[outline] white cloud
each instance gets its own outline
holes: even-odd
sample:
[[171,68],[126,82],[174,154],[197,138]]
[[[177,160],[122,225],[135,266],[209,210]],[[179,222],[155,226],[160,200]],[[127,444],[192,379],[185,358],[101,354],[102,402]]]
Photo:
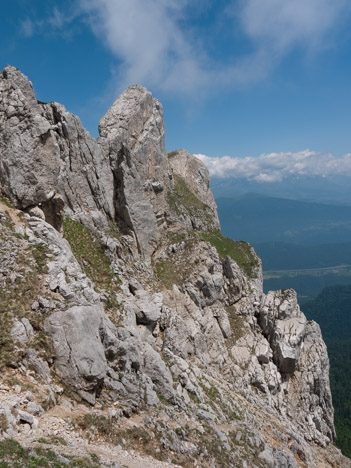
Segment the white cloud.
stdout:
[[[231,88],[256,82],[267,77],[286,55],[297,46],[302,46],[307,52],[330,44],[332,36],[351,10],[351,2],[347,0],[228,0],[226,7],[219,12],[221,24],[236,32],[232,35],[226,31],[225,55],[222,51],[213,51],[214,42],[209,33],[204,41],[206,32],[201,23],[201,13],[207,10],[211,2],[194,0],[75,0],[67,10],[54,7],[49,17],[39,21],[27,18],[21,24],[22,33],[27,37],[41,33],[48,28],[55,33],[67,34],[74,20],[80,19],[86,22],[94,33],[100,39],[116,58],[115,74],[119,81],[119,87],[139,83],[157,90],[187,94],[193,96],[211,89]],[[235,39],[241,33],[240,40],[247,39],[252,42],[252,53],[238,54]],[[224,56],[220,62],[213,57]],[[209,49],[204,48],[204,44],[210,44]],[[199,29],[195,24],[201,24]]]
[[340,157],[336,157],[331,154],[326,154],[305,150],[297,153],[276,153],[264,154],[257,157],[246,157],[242,158],[225,156],[217,158],[208,156],[201,154],[194,154],[208,167],[211,176],[222,178],[226,178],[231,177],[241,179],[239,178],[265,183],[282,181],[287,178],[293,176],[315,176],[326,177],[336,175],[342,175],[351,176],[351,153]]
[[309,47],[317,45],[326,39],[328,34],[336,25],[348,7],[348,0],[295,0],[291,1],[279,0],[244,0],[241,5],[240,18],[241,23],[247,35],[261,44],[263,43],[273,49],[278,50],[283,50],[297,44],[303,45]]
[[66,11],[63,13],[55,6],[52,11],[50,15],[44,18],[39,19],[35,18],[28,18],[28,17],[20,22],[20,26],[19,28],[20,32],[24,37],[29,38],[35,35],[40,35],[47,32],[59,34],[65,37],[70,36],[69,28],[71,24],[79,15],[75,8],[71,9],[70,12]]
[[32,20],[28,18],[27,18],[21,22],[20,26],[20,30],[24,36],[24,37],[28,38],[31,37],[34,33],[34,28],[35,26]]
[[69,19],[64,15],[61,13],[57,7],[54,7],[54,9],[51,17],[48,18],[48,22],[52,28],[57,29],[59,29],[63,27],[66,23],[71,21],[71,19]]
[[95,33],[102,38],[109,49],[122,63],[120,70],[126,84],[133,82],[140,82],[148,86],[155,86],[167,91],[193,92],[210,87],[227,86],[231,87],[260,80],[268,75],[284,56],[293,48],[299,45],[308,50],[326,45],[330,40],[330,34],[350,9],[350,0],[232,0],[222,12],[223,18],[232,16],[237,20],[233,24],[233,29],[239,22],[242,32],[254,43],[254,52],[240,58],[231,55],[231,50],[235,50],[235,44],[228,44],[228,55],[231,61],[219,64],[214,62],[207,52],[201,48],[195,40],[196,29],[190,32],[181,26],[181,21],[189,10],[189,6],[198,4],[193,0],[78,0],[82,12],[89,15],[90,23]]
[[268,76],[287,54],[297,47],[301,47],[305,52],[312,53],[334,45],[335,33],[339,32],[342,24],[351,12],[351,3],[347,0],[238,0],[232,2],[228,10],[229,14],[237,20],[247,38],[251,40],[254,47],[254,51],[237,62],[231,72],[239,81],[247,82],[258,81]]
[[180,89],[184,92],[193,91],[207,80],[208,76],[201,63],[201,51],[195,50],[186,34],[179,25],[185,7],[189,4],[190,0],[177,1],[173,0],[80,0],[80,5],[83,12],[89,15],[89,22],[95,33],[102,38],[109,49],[122,62],[121,66],[123,79],[127,85],[136,82],[159,87],[165,90],[176,91]]

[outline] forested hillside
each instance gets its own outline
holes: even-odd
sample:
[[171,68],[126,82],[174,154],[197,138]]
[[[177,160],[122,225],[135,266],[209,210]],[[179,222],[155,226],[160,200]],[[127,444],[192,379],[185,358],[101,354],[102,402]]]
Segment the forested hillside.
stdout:
[[303,310],[307,318],[315,320],[320,324],[322,331],[323,337],[327,345],[330,361],[330,370],[331,386],[333,398],[333,403],[335,411],[335,424],[337,435],[337,443],[345,455],[351,456],[351,285],[337,285],[325,288],[322,292],[316,299],[305,304]]

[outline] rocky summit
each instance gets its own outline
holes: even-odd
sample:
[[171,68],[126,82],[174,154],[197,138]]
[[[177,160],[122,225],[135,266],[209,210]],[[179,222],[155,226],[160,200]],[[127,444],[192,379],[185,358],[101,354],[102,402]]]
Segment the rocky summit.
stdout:
[[318,324],[306,320],[292,289],[263,294],[261,263],[250,244],[230,240],[221,234],[215,201],[209,188],[209,175],[205,165],[184,150],[165,152],[162,105],[144,88],[136,84],[123,92],[99,123],[99,138],[93,139],[82,126],[79,119],[56,102],[45,103],[37,101],[30,81],[17,69],[8,65],[0,75],[0,305],[1,319],[0,342],[0,455],[6,466],[199,467],[309,467],[350,467],[351,463],[334,445],[333,407],[329,383],[329,360]]

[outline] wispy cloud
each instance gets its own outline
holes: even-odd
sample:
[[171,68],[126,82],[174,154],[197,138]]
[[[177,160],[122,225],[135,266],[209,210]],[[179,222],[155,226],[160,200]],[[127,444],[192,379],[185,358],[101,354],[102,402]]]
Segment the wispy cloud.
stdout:
[[241,7],[238,12],[240,21],[247,36],[256,42],[259,48],[265,47],[282,53],[297,45],[302,45],[309,48],[323,46],[330,40],[329,34],[343,18],[346,11],[350,9],[349,0],[296,0],[292,1],[272,0],[241,0]]
[[51,27],[55,29],[59,29],[63,27],[66,23],[70,23],[71,22],[73,18],[63,14],[57,7],[54,7],[52,15],[48,18],[48,22]]
[[193,29],[189,30],[182,26],[185,17],[193,0],[127,0],[79,0],[81,10],[89,16],[91,25],[95,33],[102,38],[109,49],[122,62],[120,70],[127,82],[140,82],[169,91],[193,92],[202,88],[221,86],[236,86],[260,80],[268,75],[287,53],[297,46],[302,46],[306,51],[323,47],[330,42],[330,34],[334,31],[351,8],[349,0],[232,0],[222,12],[223,18],[233,17],[232,29],[239,26],[244,36],[253,43],[253,52],[243,57],[234,57],[235,43],[227,44],[229,61],[217,63],[208,51],[203,49],[195,39],[197,31]]
[[351,176],[351,153],[340,157],[336,157],[331,154],[325,154],[306,150],[295,153],[276,153],[264,154],[257,157],[251,157],[239,158],[224,156],[219,158],[211,157],[201,154],[194,154],[208,167],[211,176],[222,178],[232,178],[252,180],[264,183],[275,182],[279,182],[291,176],[315,176],[326,177],[336,175],[344,175]]
[[245,37],[252,42],[253,52],[239,59],[229,70],[229,75],[239,83],[250,83],[259,81],[269,76],[285,57],[295,49],[299,48],[308,54],[317,53],[326,48],[333,46],[338,32],[342,29],[341,25],[351,13],[351,3],[347,0],[296,0],[292,1],[272,0],[235,0],[228,6],[227,11],[238,23]]
[[55,6],[52,10],[50,15],[44,18],[31,18],[27,17],[23,20],[20,21],[19,28],[20,33],[25,37],[28,38],[41,34],[44,32],[51,32],[58,33],[65,37],[70,36],[70,33],[67,29],[71,24],[79,15],[78,11],[73,7],[70,12],[63,13],[59,8]]
[[24,19],[26,20],[21,21],[20,26],[20,32],[27,38],[32,37],[34,33],[35,23],[29,18]]
[[95,33],[101,38],[117,59],[121,61],[119,75],[128,84],[135,82],[161,87],[162,89],[175,91],[181,88],[183,92],[193,91],[196,86],[201,86],[209,78],[203,66],[201,57],[205,58],[204,53],[193,47],[189,37],[182,29],[179,23],[190,0],[152,0],[146,1],[140,0],[79,0],[82,11],[88,15],[90,25]]
[[[227,6],[217,13],[226,28],[236,31],[236,35],[224,33],[226,43],[219,46],[225,48],[226,54],[213,53],[215,42],[209,34],[204,41],[204,30],[195,26],[201,23],[201,13],[209,7],[209,2],[193,0],[74,0],[69,9],[64,11],[55,5],[49,18],[37,20],[28,17],[21,22],[21,31],[27,37],[41,33],[47,28],[56,33],[67,35],[75,20],[83,20],[116,58],[115,74],[122,85],[138,82],[158,90],[192,95],[226,86],[230,88],[249,84],[267,77],[287,54],[297,47],[302,47],[306,51],[314,51],[325,47],[332,42],[333,33],[339,30],[342,23],[351,11],[351,2],[347,0],[228,0]],[[238,35],[251,44],[251,52],[244,55],[238,54],[235,39]],[[207,49],[203,44],[211,44]]]

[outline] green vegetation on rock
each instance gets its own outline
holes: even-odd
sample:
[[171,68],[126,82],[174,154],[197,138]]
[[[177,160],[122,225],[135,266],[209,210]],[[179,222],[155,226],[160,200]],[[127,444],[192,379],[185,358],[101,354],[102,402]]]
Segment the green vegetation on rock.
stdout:
[[201,212],[203,216],[208,217],[209,215],[206,211],[211,209],[198,198],[194,192],[190,189],[183,178],[178,175],[174,175],[174,186],[173,191],[168,193],[167,200],[171,209],[177,213],[178,215],[182,213],[182,206],[187,211],[190,216],[198,216]]
[[238,315],[235,309],[235,306],[229,306],[225,308],[228,314],[228,317],[230,324],[232,334],[231,336],[227,341],[227,346],[230,347],[234,345],[245,333],[244,322],[244,317],[240,315]]
[[4,236],[3,243],[10,243],[15,259],[11,266],[10,274],[14,275],[14,281],[8,280],[3,282],[2,286],[0,286],[0,315],[2,325],[0,335],[0,369],[7,365],[11,365],[21,359],[21,351],[16,351],[10,333],[15,318],[20,319],[26,316],[37,333],[31,345],[43,354],[47,352],[51,353],[51,347],[48,339],[43,333],[43,326],[44,316],[35,313],[31,310],[31,306],[41,292],[42,282],[42,275],[46,273],[46,259],[48,251],[46,246],[42,244],[27,245],[22,237],[13,232],[11,227],[7,226],[8,229],[3,229]]
[[220,231],[213,231],[207,232],[201,234],[202,239],[208,242],[215,247],[222,262],[226,256],[230,256],[249,277],[256,277],[256,268],[258,265],[258,259],[254,254],[251,246],[247,242],[241,241],[237,242],[224,236]]
[[176,266],[173,261],[167,260],[160,260],[154,264],[154,269],[156,276],[163,284],[167,289],[171,289],[174,284],[179,284],[181,281],[181,277]]
[[171,259],[160,259],[153,262],[153,267],[155,274],[158,279],[167,289],[171,289],[174,284],[179,285],[185,282],[194,271],[200,260],[196,259],[192,263],[188,261],[195,242],[202,240],[208,242],[216,248],[221,261],[223,261],[228,254],[249,277],[255,277],[257,267],[259,262],[253,251],[251,246],[247,243],[242,241],[236,242],[222,235],[220,231],[196,232],[192,231],[190,232],[178,232],[170,233],[168,237],[168,242],[172,244],[177,244],[184,243],[184,248],[179,250]]
[[15,439],[5,439],[0,442],[0,468],[7,468],[11,467],[20,468],[37,468],[35,467],[60,468],[68,464],[72,467],[91,468],[98,467],[95,463],[87,458],[83,459],[70,459],[67,456],[67,460],[64,464],[62,457],[60,457],[50,449],[38,447],[31,449],[23,448]]
[[181,285],[191,274],[194,270],[196,263],[195,259],[195,265],[189,262],[189,254],[193,247],[196,236],[183,236],[179,234],[181,241],[185,243],[184,251],[171,260],[165,259],[161,259],[153,262],[153,266],[155,274],[158,279],[167,289],[172,289],[173,284]]
[[84,430],[90,430],[93,426],[97,430],[99,434],[108,435],[112,433],[113,428],[113,424],[111,420],[105,416],[93,413],[88,413],[81,417],[78,421],[78,425]]
[[114,293],[120,281],[117,275],[112,271],[109,258],[107,257],[105,249],[101,241],[89,229],[78,222],[66,216],[63,223],[63,228],[64,236],[70,244],[73,253],[85,273],[94,283],[98,290],[108,292],[107,308],[116,306],[114,298]]
[[10,208],[14,208],[14,204],[12,200],[11,200],[5,196],[1,194],[0,195],[0,201],[2,202]]
[[0,433],[5,432],[8,426],[8,420],[5,413],[0,413]]
[[173,150],[175,151],[168,152],[168,158],[172,158],[176,156],[178,152],[178,150]]
[[148,455],[160,460],[166,460],[170,453],[162,447],[160,440],[161,438],[161,434],[152,437],[144,428],[136,426],[128,428],[121,428],[119,424],[101,414],[91,413],[83,416],[79,419],[77,421],[78,426],[89,433],[94,434],[98,433],[103,439],[114,445],[119,445],[139,451],[144,454]]

